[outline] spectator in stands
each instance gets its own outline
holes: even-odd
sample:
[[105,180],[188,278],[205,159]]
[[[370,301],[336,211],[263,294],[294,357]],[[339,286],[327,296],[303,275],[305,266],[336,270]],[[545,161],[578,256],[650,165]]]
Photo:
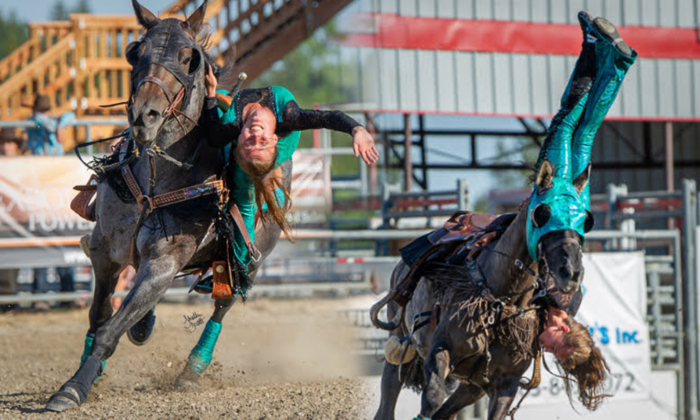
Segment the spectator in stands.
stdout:
[[14,156],[21,155],[22,151],[23,139],[15,135],[14,130],[9,128],[4,128],[0,133],[0,156]]
[[[32,108],[33,113],[29,120],[35,122],[36,128],[27,128],[28,140],[28,148],[33,155],[50,156],[63,156],[64,150],[59,128],[75,118],[74,113],[67,113],[58,118],[54,118],[48,115],[51,110],[51,98],[47,95],[36,95]],[[74,267],[56,267],[56,274],[60,279],[60,292],[71,292],[75,291],[74,281],[75,271]],[[33,293],[45,293],[48,289],[48,268],[34,268]],[[73,306],[73,302],[63,302],[60,306]],[[34,305],[37,307],[46,305]]]

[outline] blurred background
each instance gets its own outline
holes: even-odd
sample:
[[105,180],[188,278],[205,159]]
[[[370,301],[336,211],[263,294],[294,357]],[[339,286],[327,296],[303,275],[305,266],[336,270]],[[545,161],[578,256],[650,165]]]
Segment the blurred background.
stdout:
[[[253,294],[283,296],[370,294],[385,291],[400,247],[461,209],[494,213],[513,211],[530,192],[528,176],[580,49],[581,35],[576,16],[579,9],[609,19],[639,55],[594,142],[591,188],[596,227],[585,243],[589,253],[641,252],[639,334],[645,338],[631,346],[612,349],[608,355],[633,362],[621,363],[611,387],[616,392],[630,391],[590,418],[699,418],[697,276],[698,228],[697,180],[700,174],[700,61],[700,1],[691,0],[209,0],[207,13],[212,55],[221,63],[232,59],[249,77],[244,87],[287,86],[302,108],[341,109],[356,118],[374,135],[381,155],[379,163],[368,168],[352,156],[350,136],[324,131],[304,132],[294,163],[294,221],[299,243],[280,242],[259,276]],[[92,225],[69,211],[73,185],[84,184],[90,174],[71,153],[74,145],[111,136],[126,129],[125,107],[100,107],[128,100],[130,67],[124,58],[124,47],[141,35],[129,1],[65,0],[28,0],[0,3],[0,213],[0,301],[5,312],[88,306],[93,283],[89,262],[78,246],[80,236],[90,232]],[[372,355],[383,350],[384,337],[371,329],[363,307],[347,313],[364,338],[357,351]],[[546,391],[518,413],[524,418],[551,417],[553,412],[571,409]],[[142,4],[162,17],[191,14],[199,4],[189,0],[144,0]],[[56,125],[57,149],[38,157],[31,145],[41,122]],[[616,306],[603,312],[593,304],[584,315],[590,326],[615,323]],[[184,299],[188,279],[182,278],[170,290],[168,299]],[[88,156],[111,152],[107,146],[85,149]],[[407,417],[415,414],[416,399],[406,402]],[[482,417],[479,407],[463,416]]]

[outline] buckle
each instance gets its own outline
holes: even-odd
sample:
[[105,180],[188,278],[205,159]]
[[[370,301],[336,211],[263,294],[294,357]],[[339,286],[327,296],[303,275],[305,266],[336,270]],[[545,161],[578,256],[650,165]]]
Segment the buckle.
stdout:
[[261,253],[253,243],[252,242],[247,244],[246,243],[249,252],[251,256],[252,261],[256,263],[259,263],[262,257]]

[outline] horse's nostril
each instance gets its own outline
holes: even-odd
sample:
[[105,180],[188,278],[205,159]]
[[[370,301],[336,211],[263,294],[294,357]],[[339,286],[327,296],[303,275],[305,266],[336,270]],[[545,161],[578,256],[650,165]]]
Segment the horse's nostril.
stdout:
[[143,118],[145,125],[151,125],[157,122],[161,115],[157,110],[151,109],[144,113]]
[[560,278],[565,279],[571,278],[572,274],[568,267],[564,266],[559,269],[559,272]]

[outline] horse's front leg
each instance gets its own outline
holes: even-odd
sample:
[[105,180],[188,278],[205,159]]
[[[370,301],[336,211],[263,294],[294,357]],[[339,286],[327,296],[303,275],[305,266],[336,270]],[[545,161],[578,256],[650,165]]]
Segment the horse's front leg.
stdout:
[[518,389],[519,376],[515,377],[503,378],[497,381],[495,385],[489,391],[489,407],[488,420],[504,420],[515,397]]
[[59,412],[71,407],[81,405],[85,400],[94,381],[101,374],[101,363],[109,358],[114,352],[121,336],[153,307],[165,292],[182,265],[179,261],[187,261],[187,258],[177,258],[178,254],[173,249],[171,253],[165,253],[160,257],[152,259],[143,259],[137,272],[135,285],[124,301],[119,311],[97,329],[93,342],[91,355],[86,358],[74,376],[62,386],[60,390],[52,396],[46,407],[47,410]]
[[460,383],[457,389],[442,405],[432,418],[434,420],[453,420],[459,412],[459,411],[468,406],[473,404],[483,397],[485,393],[483,389],[479,386],[465,383]]
[[[109,320],[113,313],[113,309],[111,303],[111,297],[114,292],[118,279],[117,273],[120,267],[120,265],[111,259],[102,234],[98,225],[90,236],[88,246],[89,253],[88,256],[91,259],[95,276],[95,282],[93,300],[89,314],[89,329],[86,335],[81,360],[81,365],[92,352],[95,333],[101,326]],[[103,361],[102,366],[104,372],[105,364]]]
[[192,350],[190,354],[183,370],[175,382],[175,387],[186,390],[192,390],[196,389],[200,375],[207,369],[212,359],[214,349],[222,328],[222,322],[225,315],[234,304],[236,298],[220,299],[215,300],[215,309],[213,314],[202,333],[198,342]]
[[446,396],[446,391],[445,380],[449,372],[450,355],[446,344],[438,340],[433,345],[424,365],[424,372],[426,384],[422,394],[421,409],[421,416],[425,418],[432,418],[433,414],[438,410],[445,400]]

